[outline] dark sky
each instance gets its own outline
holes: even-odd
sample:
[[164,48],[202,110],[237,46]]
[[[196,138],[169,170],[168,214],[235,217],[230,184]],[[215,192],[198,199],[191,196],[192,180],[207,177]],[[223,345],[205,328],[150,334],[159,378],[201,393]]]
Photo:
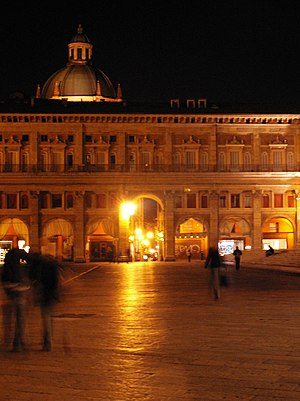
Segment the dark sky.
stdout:
[[120,81],[124,97],[133,100],[167,100],[171,98],[206,98],[212,103],[229,102],[268,102],[299,103],[300,43],[300,0],[221,1],[207,0],[161,1],[102,0],[81,2],[82,5],[63,0],[48,2],[25,2],[1,1],[1,29],[0,96],[4,97],[18,90],[30,95],[35,93],[37,83],[43,84],[52,73],[65,66],[67,59],[67,45],[81,23],[93,46],[93,64],[105,72],[116,86]]

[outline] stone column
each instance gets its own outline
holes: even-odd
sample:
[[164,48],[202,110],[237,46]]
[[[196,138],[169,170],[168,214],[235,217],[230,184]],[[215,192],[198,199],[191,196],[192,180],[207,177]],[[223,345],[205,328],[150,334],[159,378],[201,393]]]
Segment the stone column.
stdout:
[[175,261],[175,237],[174,216],[174,206],[175,202],[174,197],[174,193],[169,191],[165,191],[165,199],[164,222],[164,261]]
[[84,191],[76,191],[75,208],[75,216],[74,239],[74,262],[85,262],[85,221],[84,214]]
[[261,213],[262,195],[261,191],[253,191],[253,220],[252,241],[252,250],[256,250],[257,251],[262,249],[262,226]]
[[211,193],[210,191],[210,225],[209,242],[209,246],[212,246],[217,247],[219,240],[219,195],[216,191],[212,191]]
[[30,229],[29,227],[30,233],[29,244],[25,244],[30,246],[30,251],[33,252],[40,252],[40,239],[42,234],[41,231],[40,223],[39,202],[39,192],[37,191],[30,191],[30,207],[31,211],[30,220]]

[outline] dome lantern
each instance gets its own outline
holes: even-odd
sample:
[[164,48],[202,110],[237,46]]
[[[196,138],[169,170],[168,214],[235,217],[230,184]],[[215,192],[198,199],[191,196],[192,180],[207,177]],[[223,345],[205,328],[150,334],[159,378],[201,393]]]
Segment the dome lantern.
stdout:
[[83,32],[81,24],[78,25],[77,32],[72,38],[68,45],[68,61],[65,67],[57,71],[49,77],[42,89],[41,98],[48,99],[62,99],[67,101],[88,102],[119,102],[123,101],[120,90],[115,90],[110,80],[103,71],[93,66],[92,61],[92,51],[93,47],[88,38]]

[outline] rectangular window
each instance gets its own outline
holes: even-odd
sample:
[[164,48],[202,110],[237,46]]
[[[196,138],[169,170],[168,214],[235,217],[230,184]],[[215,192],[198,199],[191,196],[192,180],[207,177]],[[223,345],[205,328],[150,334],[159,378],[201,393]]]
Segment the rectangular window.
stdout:
[[116,143],[117,142],[117,138],[116,135],[111,135],[110,138],[110,143]]
[[74,141],[74,135],[68,135],[68,143],[73,143]]
[[40,195],[40,205],[42,209],[48,208],[48,196],[46,192],[41,192]]
[[17,207],[17,195],[15,194],[7,194],[7,209],[16,209]]
[[283,154],[282,151],[274,151],[273,154],[273,167],[275,171],[281,171],[282,169],[282,158]]
[[227,207],[226,196],[224,195],[220,195],[219,200],[219,207],[221,208],[225,208]]
[[41,142],[48,142],[48,135],[41,135]]
[[238,194],[232,194],[231,197],[231,208],[240,208],[240,195]]
[[251,208],[251,199],[252,199],[250,194],[245,194],[244,199],[244,207],[247,208]]
[[289,195],[288,198],[288,207],[290,208],[294,208],[295,206],[295,199],[293,195]]
[[129,143],[135,143],[135,136],[131,135],[129,137]]
[[187,168],[191,169],[195,169],[196,165],[196,155],[195,151],[187,151],[186,154],[186,164]]
[[237,151],[230,151],[229,155],[230,159],[230,169],[235,171],[239,170],[239,152]]
[[196,208],[196,194],[187,194],[187,208]]
[[201,208],[208,208],[208,196],[206,195],[202,195],[201,198]]
[[60,194],[52,194],[52,199],[51,197],[52,202],[51,204],[52,208],[61,208],[62,206],[62,195]]
[[106,208],[106,195],[104,194],[97,194],[96,199],[96,207],[99,208]]
[[262,198],[262,207],[265,208],[269,208],[270,206],[269,195],[264,195]]
[[29,141],[29,135],[25,134],[23,135],[22,136],[22,143],[28,143]]
[[283,194],[274,194],[274,207],[277,208],[282,208],[283,206]]

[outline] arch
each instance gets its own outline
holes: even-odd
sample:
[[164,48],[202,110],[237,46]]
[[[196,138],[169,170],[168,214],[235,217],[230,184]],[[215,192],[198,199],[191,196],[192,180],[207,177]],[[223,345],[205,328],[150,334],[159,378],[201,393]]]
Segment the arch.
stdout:
[[252,245],[252,227],[250,223],[247,219],[237,216],[229,216],[224,218],[220,221],[219,228],[219,245],[220,253],[224,255],[227,254],[231,254],[237,245],[241,250],[246,249],[251,249]]
[[293,249],[295,246],[295,227],[294,222],[290,220],[288,216],[281,215],[279,216],[272,216],[265,219],[262,226],[262,245],[263,249],[267,249],[269,244],[275,249]]
[[27,224],[22,220],[18,218],[5,218],[0,221],[0,240],[11,244],[11,246],[16,247],[18,246],[18,241],[21,240],[25,241],[24,246],[29,246],[29,232]]
[[66,219],[58,218],[47,220],[42,229],[41,252],[44,254],[49,254],[61,260],[71,260],[73,256],[74,235],[74,231],[72,223]]
[[207,221],[200,216],[193,216],[190,215],[186,216],[182,216],[178,219],[176,224],[175,245],[175,253],[176,259],[185,259],[189,250],[192,254],[192,259],[194,258],[199,260],[203,258],[207,251],[208,247],[208,226]]
[[110,218],[91,218],[88,222],[86,226],[86,257],[87,261],[113,261],[116,257],[116,225],[114,221]]

